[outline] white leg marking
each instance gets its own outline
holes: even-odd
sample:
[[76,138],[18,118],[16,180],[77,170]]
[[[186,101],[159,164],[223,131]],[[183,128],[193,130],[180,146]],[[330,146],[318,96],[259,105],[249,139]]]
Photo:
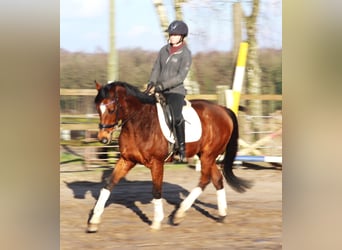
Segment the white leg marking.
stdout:
[[154,205],[154,217],[153,222],[151,226],[152,229],[160,229],[162,220],[164,219],[164,215],[162,199],[153,199],[152,202]]
[[197,188],[194,188],[181,204],[180,208],[179,209],[179,215],[181,215],[189,209],[197,198],[199,197],[202,192],[202,189],[199,187],[195,187]]
[[220,216],[226,216],[227,214],[227,208],[226,195],[224,187],[223,189],[217,191],[217,200],[218,208],[218,212]]
[[109,197],[111,192],[108,189],[102,188],[100,194],[100,195],[93,210],[93,214],[91,220],[90,218],[90,223],[91,223],[95,224],[100,223],[100,219],[101,215],[102,214],[104,210],[105,204]]

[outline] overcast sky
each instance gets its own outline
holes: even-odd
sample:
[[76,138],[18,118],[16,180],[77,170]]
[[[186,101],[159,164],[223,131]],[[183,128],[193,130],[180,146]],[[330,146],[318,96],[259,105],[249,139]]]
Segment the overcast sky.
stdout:
[[[109,0],[60,0],[60,47],[69,51],[95,52],[100,49],[107,52],[109,47]],[[231,3],[223,3],[226,1],[212,0],[190,0],[188,3],[183,5],[184,21],[188,24],[190,30],[188,40],[189,46],[193,52],[217,50],[220,51],[228,51],[232,49],[233,43],[233,37]],[[159,20],[153,5],[152,0],[115,0],[115,20],[116,46],[118,49],[129,48],[138,48],[156,51],[166,42],[161,31]],[[258,20],[258,41],[259,47],[276,48],[282,48],[282,17],[281,0],[261,0],[260,18]],[[174,20],[174,11],[172,7],[173,0],[163,0],[164,3],[167,8],[169,21]],[[244,10],[247,14],[250,10],[248,5],[244,5]]]

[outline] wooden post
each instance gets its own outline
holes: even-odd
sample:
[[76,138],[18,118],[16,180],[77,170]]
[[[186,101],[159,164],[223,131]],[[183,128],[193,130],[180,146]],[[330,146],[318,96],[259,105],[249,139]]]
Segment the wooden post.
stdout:
[[109,21],[109,45],[110,49],[108,59],[108,68],[107,77],[108,82],[111,82],[119,79],[118,64],[118,57],[115,44],[115,0],[110,0],[110,5],[109,12],[110,10]]
[[233,23],[234,41],[233,58],[236,59],[238,54],[240,44],[242,40],[242,16],[241,3],[238,2],[233,4]]

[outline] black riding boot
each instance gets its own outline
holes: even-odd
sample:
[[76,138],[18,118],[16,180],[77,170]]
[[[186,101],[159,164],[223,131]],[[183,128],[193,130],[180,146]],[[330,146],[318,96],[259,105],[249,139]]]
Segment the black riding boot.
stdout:
[[180,162],[185,162],[185,124],[183,119],[182,121],[177,124],[176,124],[175,128],[177,137],[178,147],[178,151],[180,159]]

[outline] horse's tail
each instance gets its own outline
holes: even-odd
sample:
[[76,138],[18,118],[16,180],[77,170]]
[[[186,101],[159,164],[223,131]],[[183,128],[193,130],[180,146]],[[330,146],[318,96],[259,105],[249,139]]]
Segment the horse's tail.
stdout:
[[233,122],[233,129],[231,137],[226,148],[224,160],[223,158],[223,174],[228,184],[236,191],[241,193],[247,191],[245,190],[252,187],[252,183],[251,181],[240,178],[234,175],[233,170],[233,165],[238,149],[238,140],[239,134],[238,123],[237,118],[234,112],[229,109],[226,109]]

